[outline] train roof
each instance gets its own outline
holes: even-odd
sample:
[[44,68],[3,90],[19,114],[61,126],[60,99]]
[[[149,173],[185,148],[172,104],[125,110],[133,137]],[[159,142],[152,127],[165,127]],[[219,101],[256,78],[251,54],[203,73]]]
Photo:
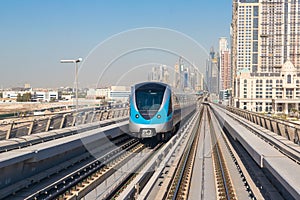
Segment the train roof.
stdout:
[[171,89],[171,86],[165,83],[160,82],[148,81],[147,82],[143,82],[135,84],[132,86],[136,88],[139,87],[149,84],[153,84],[156,85],[154,84],[161,85],[166,87],[170,87]]
[[187,94],[185,95],[189,94],[187,95],[193,94],[192,92],[183,90],[180,90],[176,88],[174,88],[168,84],[160,82],[152,81],[146,81],[148,82],[143,82],[135,84],[131,87],[136,88],[138,88],[145,85],[150,84],[155,84],[153,85],[157,84],[158,85],[167,87],[171,89],[174,93],[179,94]]

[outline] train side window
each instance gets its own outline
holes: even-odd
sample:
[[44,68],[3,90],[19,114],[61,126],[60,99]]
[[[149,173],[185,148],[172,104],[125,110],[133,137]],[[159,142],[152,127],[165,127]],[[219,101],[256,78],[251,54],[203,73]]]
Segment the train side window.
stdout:
[[172,112],[172,99],[170,95],[169,102],[168,111],[167,116],[169,116]]

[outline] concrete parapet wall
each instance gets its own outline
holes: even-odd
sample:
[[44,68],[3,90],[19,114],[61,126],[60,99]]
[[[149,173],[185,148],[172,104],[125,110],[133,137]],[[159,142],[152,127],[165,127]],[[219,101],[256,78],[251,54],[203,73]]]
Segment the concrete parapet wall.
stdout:
[[300,145],[300,125],[290,122],[277,119],[260,114],[232,107],[226,107],[226,109],[244,118],[249,120],[254,123],[263,127],[279,135],[283,136],[296,144]]
[[0,124],[0,140],[15,138],[27,135],[29,135],[47,131],[70,127],[82,124],[86,124],[99,121],[128,116],[128,108],[121,108],[119,109],[103,110],[99,110],[91,111],[91,110],[81,113],[68,113],[56,115],[52,115],[44,118],[19,122],[12,122],[9,124]]

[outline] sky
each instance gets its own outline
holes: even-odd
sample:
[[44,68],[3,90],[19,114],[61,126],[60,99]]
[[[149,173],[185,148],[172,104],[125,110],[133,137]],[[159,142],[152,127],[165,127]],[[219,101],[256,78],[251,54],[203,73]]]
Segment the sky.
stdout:
[[90,0],[0,0],[0,75],[0,87],[6,88],[22,86],[26,83],[30,83],[34,87],[54,88],[64,86],[74,86],[74,64],[61,64],[60,59],[75,59],[82,57],[85,61],[80,63],[79,78],[80,87],[92,87],[117,83],[122,79],[131,80],[137,77],[144,79],[153,65],[165,64],[171,69],[180,56],[186,57],[186,63],[194,63],[200,71],[204,72],[206,55],[212,45],[217,50],[219,37],[229,37],[231,18],[231,0],[212,1],[206,0],[188,0],[184,1],[168,0],[161,1],[155,0],[150,1],[142,0],[115,1]]

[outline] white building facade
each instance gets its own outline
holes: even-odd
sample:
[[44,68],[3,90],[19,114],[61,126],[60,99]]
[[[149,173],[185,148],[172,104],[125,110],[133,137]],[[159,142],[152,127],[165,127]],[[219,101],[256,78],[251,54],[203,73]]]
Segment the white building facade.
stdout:
[[299,24],[300,16],[299,0],[290,1],[274,0],[233,0],[232,42],[232,56],[234,93],[233,106],[252,111],[262,112],[283,113],[288,114],[293,109],[298,110],[300,101],[299,91],[300,71],[300,50],[299,46],[300,36],[300,28]]
[[3,91],[3,98],[8,99],[17,100],[18,95],[22,95],[21,96],[27,93],[30,93],[31,95],[31,101],[36,101],[49,102],[53,100],[58,100],[59,98],[59,96],[58,91],[50,91],[46,90],[42,91],[38,90],[28,90],[26,91]]
[[125,86],[109,86],[111,87],[93,89],[89,89],[87,92],[87,98],[90,99],[102,99],[108,101],[118,101],[127,102],[129,98],[130,92],[129,88]]

